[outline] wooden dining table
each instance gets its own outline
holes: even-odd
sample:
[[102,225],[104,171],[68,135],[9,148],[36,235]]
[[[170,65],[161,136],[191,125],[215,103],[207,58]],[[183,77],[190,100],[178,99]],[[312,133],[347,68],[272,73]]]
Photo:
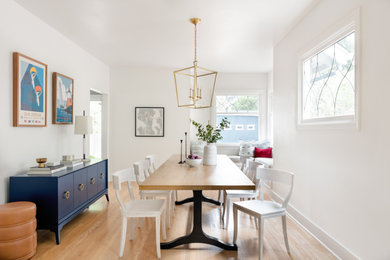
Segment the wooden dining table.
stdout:
[[177,155],[173,155],[166,161],[150,176],[138,187],[142,190],[193,190],[193,197],[184,200],[175,204],[180,204],[188,202],[193,202],[193,230],[188,234],[166,243],[161,243],[161,249],[169,249],[180,245],[192,243],[202,243],[216,246],[226,250],[237,250],[237,245],[224,242],[214,237],[208,235],[203,231],[202,224],[202,202],[210,202],[216,204],[220,203],[203,196],[202,191],[205,190],[251,190],[255,189],[255,184],[225,155],[218,155],[217,161],[217,165],[213,166],[200,165],[195,167],[191,167],[186,164],[179,164],[180,157]]

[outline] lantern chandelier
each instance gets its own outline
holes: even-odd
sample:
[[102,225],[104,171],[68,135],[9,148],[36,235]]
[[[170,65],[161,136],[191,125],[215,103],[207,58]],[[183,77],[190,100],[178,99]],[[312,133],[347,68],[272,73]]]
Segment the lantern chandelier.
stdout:
[[193,66],[174,71],[174,76],[177,100],[178,107],[184,107],[196,109],[206,108],[210,108],[212,105],[215,89],[217,74],[219,74],[215,71],[198,66],[197,55],[197,24],[202,20],[199,18],[191,18],[190,21],[194,26],[194,57]]

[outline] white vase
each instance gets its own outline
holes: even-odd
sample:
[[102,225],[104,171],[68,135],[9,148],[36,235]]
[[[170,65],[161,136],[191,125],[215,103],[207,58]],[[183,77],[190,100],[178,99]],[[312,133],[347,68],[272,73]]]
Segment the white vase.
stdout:
[[217,163],[217,148],[215,144],[216,143],[208,143],[208,144],[204,146],[203,163],[205,165],[216,165]]

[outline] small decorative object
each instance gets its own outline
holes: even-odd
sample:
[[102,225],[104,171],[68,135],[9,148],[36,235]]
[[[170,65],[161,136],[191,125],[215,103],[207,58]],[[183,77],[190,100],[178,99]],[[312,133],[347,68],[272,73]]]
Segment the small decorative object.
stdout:
[[36,161],[38,164],[38,168],[45,168],[45,163],[47,162],[47,158],[37,158]]
[[73,124],[73,98],[74,88],[73,86],[74,82],[72,78],[66,76],[56,72],[54,72],[52,82],[53,80],[53,94],[52,98],[53,108],[53,113],[52,124]]
[[85,113],[85,111],[83,111],[83,116],[76,116],[75,119],[75,134],[78,135],[83,135],[83,161],[90,161],[90,159],[88,158],[86,158],[86,141],[85,136],[88,134],[92,134],[92,119],[90,116],[86,116]]
[[164,137],[164,107],[135,107],[135,137]]
[[212,104],[214,95],[217,76],[218,72],[198,66],[197,59],[197,25],[202,20],[199,18],[191,18],[190,21],[194,26],[194,47],[195,45],[194,55],[193,66],[181,69],[174,71],[174,77],[178,107],[183,107],[196,109],[207,108],[212,107]]
[[229,127],[230,123],[225,116],[218,126],[214,129],[209,123],[205,126],[192,120],[191,121],[193,125],[197,128],[196,136],[198,136],[198,139],[207,142],[204,148],[203,163],[205,165],[217,165],[217,149],[215,145],[217,141],[222,139],[221,131],[228,127]]
[[46,104],[47,96],[46,92],[47,88],[47,65],[43,63],[14,51],[13,56],[13,126],[25,126],[46,127],[46,116],[47,106]]
[[74,159],[74,155],[63,155],[62,157],[62,161],[72,161]]
[[202,160],[199,156],[190,154],[186,159],[185,162],[187,164],[191,167],[193,167],[198,166],[202,164]]
[[180,154],[180,162],[179,160],[178,164],[183,164],[184,162],[182,159],[182,145],[183,141],[181,138],[180,143],[181,143]]

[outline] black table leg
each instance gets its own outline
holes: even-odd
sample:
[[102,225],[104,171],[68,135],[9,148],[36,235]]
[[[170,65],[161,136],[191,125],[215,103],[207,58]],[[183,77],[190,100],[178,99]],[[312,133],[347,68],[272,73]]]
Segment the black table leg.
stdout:
[[192,243],[201,243],[213,245],[221,248],[227,250],[232,250],[237,251],[237,244],[232,244],[226,243],[214,237],[205,234],[202,228],[202,202],[204,198],[201,190],[194,190],[193,193],[194,195],[192,199],[193,203],[193,228],[192,232],[188,235],[180,237],[170,242],[160,244],[161,249],[168,249],[176,247],[180,245]]
[[[221,203],[220,202],[206,197],[201,194],[201,201],[207,202],[210,203],[217,205],[221,205]],[[192,198],[188,198],[180,201],[176,201],[175,204],[177,205],[181,205],[187,203],[192,202],[194,201],[194,197],[190,197]]]

